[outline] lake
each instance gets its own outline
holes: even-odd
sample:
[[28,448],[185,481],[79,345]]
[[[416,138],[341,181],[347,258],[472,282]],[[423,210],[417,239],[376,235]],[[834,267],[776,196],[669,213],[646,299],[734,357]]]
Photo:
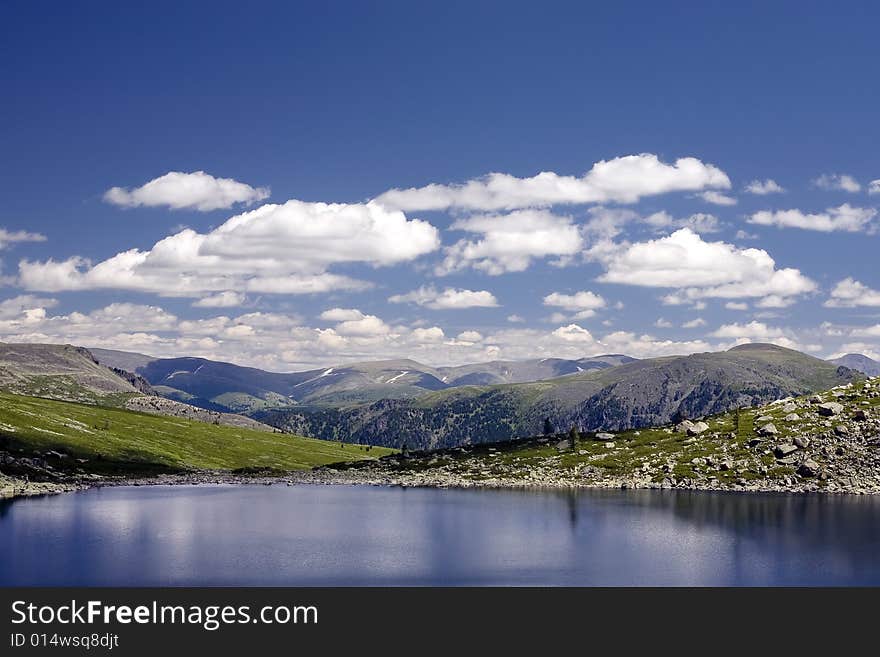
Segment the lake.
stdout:
[[0,585],[270,585],[288,586],[393,585],[880,585],[880,497],[785,495],[665,491],[590,491],[576,492],[412,489],[350,486],[247,486],[183,486],[102,488],[64,495],[0,502]]

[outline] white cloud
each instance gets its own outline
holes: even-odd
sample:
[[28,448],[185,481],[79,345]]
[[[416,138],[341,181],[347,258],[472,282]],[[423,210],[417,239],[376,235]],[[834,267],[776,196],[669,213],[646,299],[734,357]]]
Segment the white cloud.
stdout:
[[785,308],[795,304],[795,299],[788,297],[783,297],[779,295],[772,294],[761,299],[755,304],[757,308],[765,309],[776,308]]
[[686,322],[682,324],[682,328],[689,329],[697,328],[705,326],[707,323],[703,318],[699,317],[692,320]]
[[229,178],[217,178],[202,171],[188,173],[172,171],[150,181],[140,187],[130,189],[114,187],[106,191],[103,199],[109,203],[123,207],[154,206],[167,206],[173,209],[194,209],[202,212],[229,208],[236,204],[249,205],[269,197],[269,189],[264,187],[256,188]]
[[718,168],[692,157],[680,158],[673,164],[665,164],[654,154],[641,154],[614,158],[610,160],[597,162],[583,177],[565,176],[550,172],[543,172],[531,178],[518,178],[509,174],[491,173],[483,178],[471,180],[461,185],[432,184],[419,188],[389,190],[375,199],[388,207],[406,210],[442,210],[452,208],[486,211],[541,207],[563,204],[589,204],[610,202],[635,203],[642,197],[678,191],[698,191],[706,189],[730,189],[729,177]]
[[292,200],[280,205],[271,204],[234,216],[212,231],[202,234],[188,229],[159,241],[149,251],[129,250],[94,265],[82,258],[74,257],[64,261],[22,262],[19,266],[19,284],[29,290],[52,291],[96,289],[120,289],[154,293],[165,296],[194,297],[207,292],[257,292],[287,294],[309,294],[344,289],[363,289],[367,283],[325,271],[335,264],[358,263],[385,266],[409,261],[436,249],[440,244],[438,231],[426,221],[407,219],[403,213],[386,210],[375,204],[341,204],[309,203]]
[[856,280],[851,277],[847,277],[837,283],[831,292],[831,297],[823,304],[827,307],[856,307],[860,306],[871,307],[876,307],[880,306],[880,291],[871,288]]
[[521,316],[516,314],[511,314],[506,318],[508,322],[515,323],[523,323],[527,320]]
[[700,193],[699,196],[705,201],[712,204],[724,206],[731,206],[737,204],[737,200],[734,198],[717,191],[711,190]]
[[855,329],[851,332],[851,336],[855,337],[859,337],[880,338],[880,324],[873,325],[873,326]]
[[655,328],[661,328],[665,329],[670,328],[673,326],[671,322],[663,318],[658,318],[654,323]]
[[224,291],[219,293],[204,297],[191,304],[195,307],[204,308],[222,308],[237,307],[243,305],[246,298],[244,294],[232,291]]
[[880,179],[878,179],[870,182],[868,186],[868,195],[880,194]]
[[748,303],[742,302],[727,302],[724,307],[729,310],[742,311],[748,310],[749,306]]
[[378,316],[365,314],[356,309],[348,309],[334,308],[321,314],[321,319],[340,322],[334,328],[335,333],[341,336],[356,336],[360,337],[383,336],[391,333],[391,328]]
[[10,231],[4,228],[0,227],[0,251],[9,245],[14,243],[31,242],[43,242],[47,239],[44,235],[37,233],[22,230],[14,231]]
[[464,342],[468,342],[473,343],[479,342],[483,340],[483,336],[479,332],[470,330],[462,332],[457,336],[457,340]]
[[328,321],[345,321],[358,320],[364,317],[364,315],[361,311],[356,309],[332,308],[321,313],[319,317],[320,319]]
[[825,213],[808,214],[796,209],[776,211],[761,211],[754,214],[748,219],[748,223],[767,226],[790,227],[825,232],[842,231],[849,232],[874,231],[877,225],[871,222],[877,215],[877,210],[873,208],[864,208],[852,207],[847,203],[835,208],[828,208]]
[[432,309],[463,309],[477,307],[496,307],[500,304],[491,292],[485,290],[475,291],[464,289],[446,288],[440,292],[434,286],[424,286],[405,294],[393,295],[387,300],[391,303],[412,303]]
[[774,179],[767,179],[765,180],[754,180],[747,184],[744,190],[747,193],[758,195],[765,195],[777,193],[784,193],[785,189],[778,184]]
[[695,213],[686,218],[678,219],[673,217],[665,211],[660,211],[647,216],[643,221],[647,224],[657,229],[671,229],[688,228],[697,233],[704,234],[719,232],[721,229],[721,224],[717,217],[713,215],[704,213]]
[[604,254],[601,259],[607,270],[598,280],[605,282],[650,287],[678,288],[681,292],[663,297],[664,304],[674,305],[710,298],[739,298],[777,296],[787,298],[814,291],[817,285],[795,268],[777,269],[775,262],[766,251],[758,249],[742,249],[724,242],[708,242],[686,227],[664,238],[633,244],[625,244]]
[[435,343],[441,341],[445,338],[444,332],[441,328],[434,326],[435,327],[423,328],[417,328],[412,331],[412,339],[418,343]]
[[824,190],[835,191],[844,191],[854,193],[861,191],[861,186],[852,176],[843,174],[823,174],[813,181],[814,186]]
[[462,239],[445,249],[445,258],[435,273],[443,275],[469,267],[484,271],[492,275],[526,270],[533,260],[553,256],[562,258],[574,256],[583,249],[583,241],[577,226],[572,223],[571,217],[555,215],[545,210],[521,210],[505,215],[479,215],[456,221],[451,228],[481,235],[477,240]]
[[0,319],[12,319],[20,316],[27,315],[31,317],[44,317],[46,310],[56,306],[58,302],[54,299],[42,298],[31,295],[21,295],[13,298],[7,299],[0,301]]
[[725,338],[733,338],[736,344],[741,344],[753,342],[769,342],[787,348],[803,351],[818,351],[822,349],[821,345],[811,344],[805,344],[798,340],[791,331],[777,327],[771,326],[759,321],[752,321],[746,324],[740,324],[736,323],[724,325],[710,335],[714,337]]
[[594,311],[605,307],[606,303],[605,299],[599,295],[589,291],[580,291],[570,295],[554,292],[548,295],[543,298],[543,305],[553,307],[558,307],[568,311],[576,312],[585,311]]

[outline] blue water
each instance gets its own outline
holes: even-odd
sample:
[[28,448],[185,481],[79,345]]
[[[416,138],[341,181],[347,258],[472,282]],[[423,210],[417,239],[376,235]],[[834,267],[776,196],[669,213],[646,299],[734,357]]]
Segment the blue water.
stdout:
[[760,585],[880,585],[880,498],[848,496],[774,495],[663,491],[590,491],[578,493],[303,486],[221,486],[105,488],[70,494],[0,503],[0,585]]

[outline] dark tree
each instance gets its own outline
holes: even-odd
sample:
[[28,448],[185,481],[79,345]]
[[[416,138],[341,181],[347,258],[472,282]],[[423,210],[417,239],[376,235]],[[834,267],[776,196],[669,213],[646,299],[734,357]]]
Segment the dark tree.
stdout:
[[544,427],[543,431],[544,435],[550,435],[555,434],[555,428],[552,423],[548,416],[544,421]]
[[580,435],[578,430],[576,426],[572,426],[568,434],[568,439],[570,448],[574,450],[576,442],[580,439]]

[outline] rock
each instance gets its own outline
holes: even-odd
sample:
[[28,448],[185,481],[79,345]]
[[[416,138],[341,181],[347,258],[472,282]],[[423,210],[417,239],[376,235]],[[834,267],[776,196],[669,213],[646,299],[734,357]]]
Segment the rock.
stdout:
[[781,409],[786,413],[791,413],[797,410],[797,405],[793,403],[788,403]]
[[820,415],[828,417],[838,415],[843,412],[844,408],[840,403],[834,402],[829,402],[818,405],[818,412]]
[[719,466],[721,471],[728,471],[732,469],[733,465],[731,461],[727,460],[721,462],[720,466]]
[[793,442],[798,448],[802,449],[806,449],[810,443],[810,439],[807,437],[795,437]]
[[795,452],[798,448],[794,444],[788,443],[782,443],[775,446],[774,451],[774,455],[778,458],[782,458],[787,456]]
[[693,436],[701,434],[709,429],[709,425],[703,421],[692,424],[687,430],[687,435]]
[[788,422],[795,422],[801,420],[800,416],[796,413],[790,413],[784,417],[784,420]]
[[853,415],[853,419],[857,421],[866,421],[867,419],[867,415],[865,411],[863,410],[856,410]]
[[778,434],[778,431],[774,424],[768,423],[757,430],[757,434],[764,436],[770,436]]
[[822,400],[821,396],[817,395],[812,395],[814,396],[810,397],[809,402],[812,404],[821,404]]
[[614,440],[615,436],[613,434],[600,432],[595,434],[594,439],[598,441],[610,441]]
[[765,415],[763,416],[757,417],[755,420],[756,423],[766,423],[771,422],[773,418],[770,416]]
[[693,428],[693,423],[688,420],[684,420],[676,425],[674,429],[676,433],[687,433],[692,426]]
[[615,442],[611,441],[613,442],[605,442],[604,444],[605,448],[609,448],[610,449],[615,447]]
[[811,459],[806,459],[799,467],[796,473],[804,477],[813,477],[819,474],[820,470],[819,464]]
[[748,446],[751,447],[756,447],[762,443],[765,442],[760,438],[753,438],[748,441]]
[[848,436],[850,432],[849,428],[845,425],[837,425],[834,429],[834,433],[839,436]]

